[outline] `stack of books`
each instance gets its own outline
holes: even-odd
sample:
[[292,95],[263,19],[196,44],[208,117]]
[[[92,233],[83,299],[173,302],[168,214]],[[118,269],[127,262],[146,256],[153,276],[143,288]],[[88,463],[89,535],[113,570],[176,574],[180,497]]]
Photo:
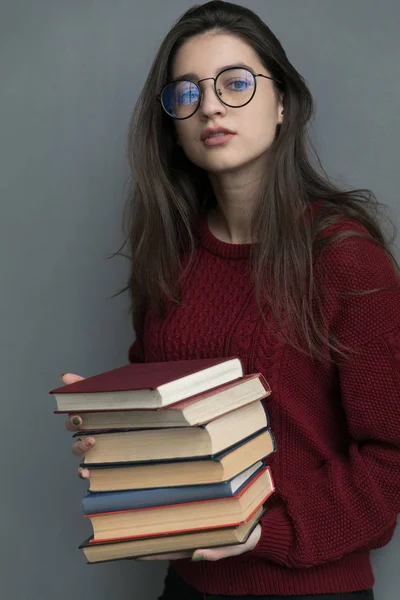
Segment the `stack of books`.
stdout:
[[57,402],[57,414],[78,414],[84,419],[77,436],[95,435],[96,443],[84,458],[82,466],[90,470],[89,489],[82,501],[83,514],[91,521],[94,534],[80,545],[89,563],[140,557],[167,552],[244,543],[258,522],[265,509],[264,503],[274,490],[273,479],[264,459],[276,449],[264,402],[272,391],[262,374],[244,375],[242,362],[236,357],[150,363],[130,364],[51,391]]

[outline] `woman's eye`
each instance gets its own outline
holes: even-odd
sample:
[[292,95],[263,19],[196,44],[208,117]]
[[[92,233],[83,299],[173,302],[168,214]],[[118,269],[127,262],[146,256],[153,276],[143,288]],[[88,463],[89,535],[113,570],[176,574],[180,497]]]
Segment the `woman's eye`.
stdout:
[[238,91],[246,90],[248,86],[248,82],[245,80],[236,80],[231,82],[227,85],[232,89]]
[[190,91],[186,91],[188,92],[183,92],[179,97],[179,102],[183,104],[192,103],[197,101],[196,94]]

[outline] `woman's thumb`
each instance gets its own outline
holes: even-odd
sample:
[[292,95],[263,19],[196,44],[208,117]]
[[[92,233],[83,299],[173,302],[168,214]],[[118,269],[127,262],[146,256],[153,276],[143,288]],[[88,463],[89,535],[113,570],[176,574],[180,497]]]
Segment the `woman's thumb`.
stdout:
[[71,373],[65,373],[61,374],[61,379],[62,383],[66,385],[74,383],[80,381],[84,379],[84,377]]

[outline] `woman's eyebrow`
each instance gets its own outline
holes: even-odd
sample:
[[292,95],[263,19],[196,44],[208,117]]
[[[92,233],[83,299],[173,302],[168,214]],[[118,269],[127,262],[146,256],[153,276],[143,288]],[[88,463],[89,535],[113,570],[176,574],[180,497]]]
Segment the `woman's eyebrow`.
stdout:
[[[237,63],[222,66],[216,69],[215,74],[216,75],[223,70],[238,67],[243,67],[249,69],[252,73],[255,70],[248,65],[242,62],[235,62]],[[182,79],[189,80],[199,80],[199,77],[197,73],[192,72],[188,72],[178,76],[173,80],[178,80]]]

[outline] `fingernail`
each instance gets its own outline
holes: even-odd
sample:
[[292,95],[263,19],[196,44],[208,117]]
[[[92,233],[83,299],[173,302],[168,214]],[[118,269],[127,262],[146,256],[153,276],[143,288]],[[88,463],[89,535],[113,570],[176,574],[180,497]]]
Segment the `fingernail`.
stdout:
[[61,381],[62,381],[63,376],[67,373],[62,373],[60,377]]
[[87,445],[90,445],[91,446],[95,444],[95,439],[93,437],[89,437],[88,439],[87,437]]
[[192,556],[191,561],[198,561],[205,560],[205,556],[201,554],[197,554]]
[[73,422],[74,425],[80,425],[82,423],[82,419],[81,418],[77,416],[78,417],[74,417],[72,422]]

